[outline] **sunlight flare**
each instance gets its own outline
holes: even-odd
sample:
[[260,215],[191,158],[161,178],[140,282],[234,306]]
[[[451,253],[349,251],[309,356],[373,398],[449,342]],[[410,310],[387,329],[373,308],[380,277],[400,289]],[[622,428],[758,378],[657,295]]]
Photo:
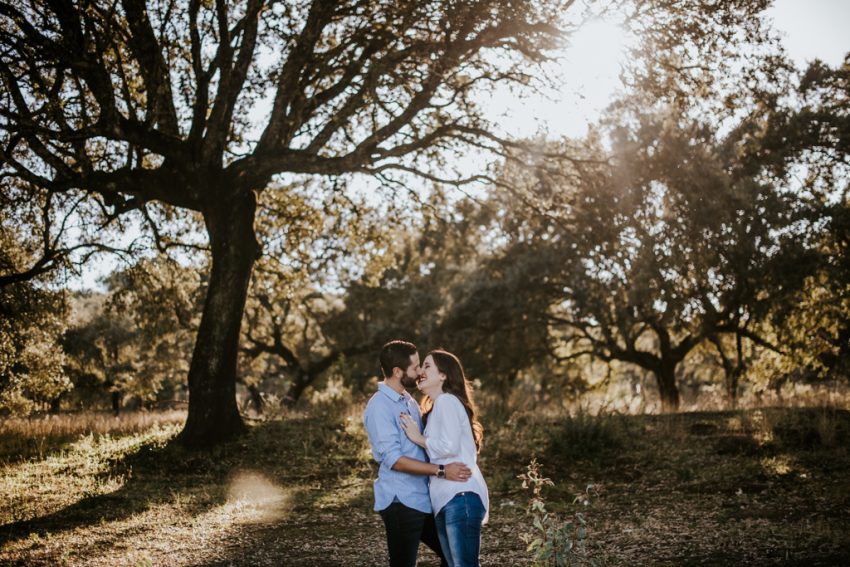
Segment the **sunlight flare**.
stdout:
[[229,484],[227,492],[227,507],[239,511],[242,522],[267,522],[284,518],[289,500],[289,496],[286,491],[259,473],[252,471],[241,471],[234,475]]

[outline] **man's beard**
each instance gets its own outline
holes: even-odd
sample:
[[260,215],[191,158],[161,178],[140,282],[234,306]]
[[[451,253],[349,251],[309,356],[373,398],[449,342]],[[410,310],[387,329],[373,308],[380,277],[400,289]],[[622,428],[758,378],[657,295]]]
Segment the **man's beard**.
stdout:
[[414,388],[417,384],[417,380],[415,377],[411,377],[407,375],[403,375],[401,379],[401,384],[406,388]]

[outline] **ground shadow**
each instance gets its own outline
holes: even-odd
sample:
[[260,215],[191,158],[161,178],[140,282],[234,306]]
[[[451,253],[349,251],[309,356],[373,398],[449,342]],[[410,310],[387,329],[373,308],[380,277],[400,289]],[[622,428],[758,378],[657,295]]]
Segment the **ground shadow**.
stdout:
[[[182,513],[194,517],[226,502],[228,481],[236,471],[250,470],[266,476],[283,485],[309,483],[327,476],[329,466],[343,469],[355,466],[356,458],[346,458],[350,450],[341,457],[330,448],[339,443],[340,425],[318,418],[295,418],[253,425],[245,435],[211,449],[192,451],[187,450],[174,440],[161,447],[144,445],[113,460],[100,476],[128,478],[123,486],[115,492],[85,497],[57,511],[34,518],[0,525],[0,546],[28,537],[32,534],[40,535],[61,533],[102,523],[124,520],[158,505],[179,501]],[[290,505],[301,506],[302,502],[294,501]]]
[[[519,535],[527,528],[526,497],[516,476],[532,456],[539,456],[557,485],[545,493],[548,510],[569,514],[577,505],[573,497],[589,483],[599,487],[584,512],[591,523],[591,538],[603,564],[718,565],[849,564],[846,526],[850,487],[845,474],[850,413],[840,409],[826,413],[779,409],[775,410],[678,414],[575,421],[535,421],[491,432],[481,461],[491,490],[492,518],[482,537],[482,567],[528,563],[529,557]],[[113,557],[109,550],[125,536],[96,529],[97,523],[130,516],[155,505],[206,490],[205,498],[187,499],[181,515],[199,514],[226,501],[226,482],[236,471],[253,470],[276,486],[299,491],[284,515],[256,523],[236,525],[203,543],[184,538],[171,548],[144,547],[154,563],[202,567],[253,567],[299,565],[364,567],[387,564],[383,523],[372,510],[373,465],[358,419],[292,418],[251,427],[247,435],[209,452],[185,452],[174,446],[142,449],[112,464],[109,475],[132,469],[132,477],[115,493],[84,499],[58,512],[0,528],[0,542],[24,538],[28,533],[96,526],[85,535],[102,540],[80,545],[76,557],[96,557],[99,565]],[[54,564],[36,560],[25,551],[13,558],[24,564]],[[423,548],[420,556],[422,565],[437,565]],[[560,434],[575,441],[569,446],[551,441]],[[582,452],[565,459],[565,447]],[[597,450],[593,441],[607,445]]]

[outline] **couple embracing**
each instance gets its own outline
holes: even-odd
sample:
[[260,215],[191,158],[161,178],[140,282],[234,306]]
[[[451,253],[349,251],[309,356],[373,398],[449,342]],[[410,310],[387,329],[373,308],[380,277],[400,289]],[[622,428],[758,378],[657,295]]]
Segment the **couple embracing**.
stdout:
[[[390,567],[415,567],[420,540],[440,556],[442,567],[479,567],[481,525],[487,521],[489,505],[488,490],[477,463],[477,453],[483,437],[483,429],[477,419],[469,384],[457,356],[443,350],[432,350],[421,363],[416,345],[396,339],[383,346],[380,358],[383,380],[367,405],[363,418],[374,458],[380,465],[377,479],[374,484],[375,507],[385,523]],[[424,394],[422,408],[406,390],[415,386]]]

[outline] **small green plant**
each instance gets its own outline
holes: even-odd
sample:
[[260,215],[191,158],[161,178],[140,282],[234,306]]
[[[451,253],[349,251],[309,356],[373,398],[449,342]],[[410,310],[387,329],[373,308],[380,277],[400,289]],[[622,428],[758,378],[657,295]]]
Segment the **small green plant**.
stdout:
[[[533,567],[566,567],[596,565],[588,556],[588,534],[586,520],[580,512],[575,512],[567,519],[548,511],[542,493],[545,486],[554,486],[553,481],[541,475],[541,465],[533,458],[525,473],[518,476],[522,483],[523,488],[532,491],[527,514],[531,517],[531,529],[520,537],[527,545],[527,550],[531,555]],[[587,503],[587,495],[581,495],[574,500],[574,504],[579,501]],[[593,486],[589,485],[586,492],[588,494],[593,490]]]

